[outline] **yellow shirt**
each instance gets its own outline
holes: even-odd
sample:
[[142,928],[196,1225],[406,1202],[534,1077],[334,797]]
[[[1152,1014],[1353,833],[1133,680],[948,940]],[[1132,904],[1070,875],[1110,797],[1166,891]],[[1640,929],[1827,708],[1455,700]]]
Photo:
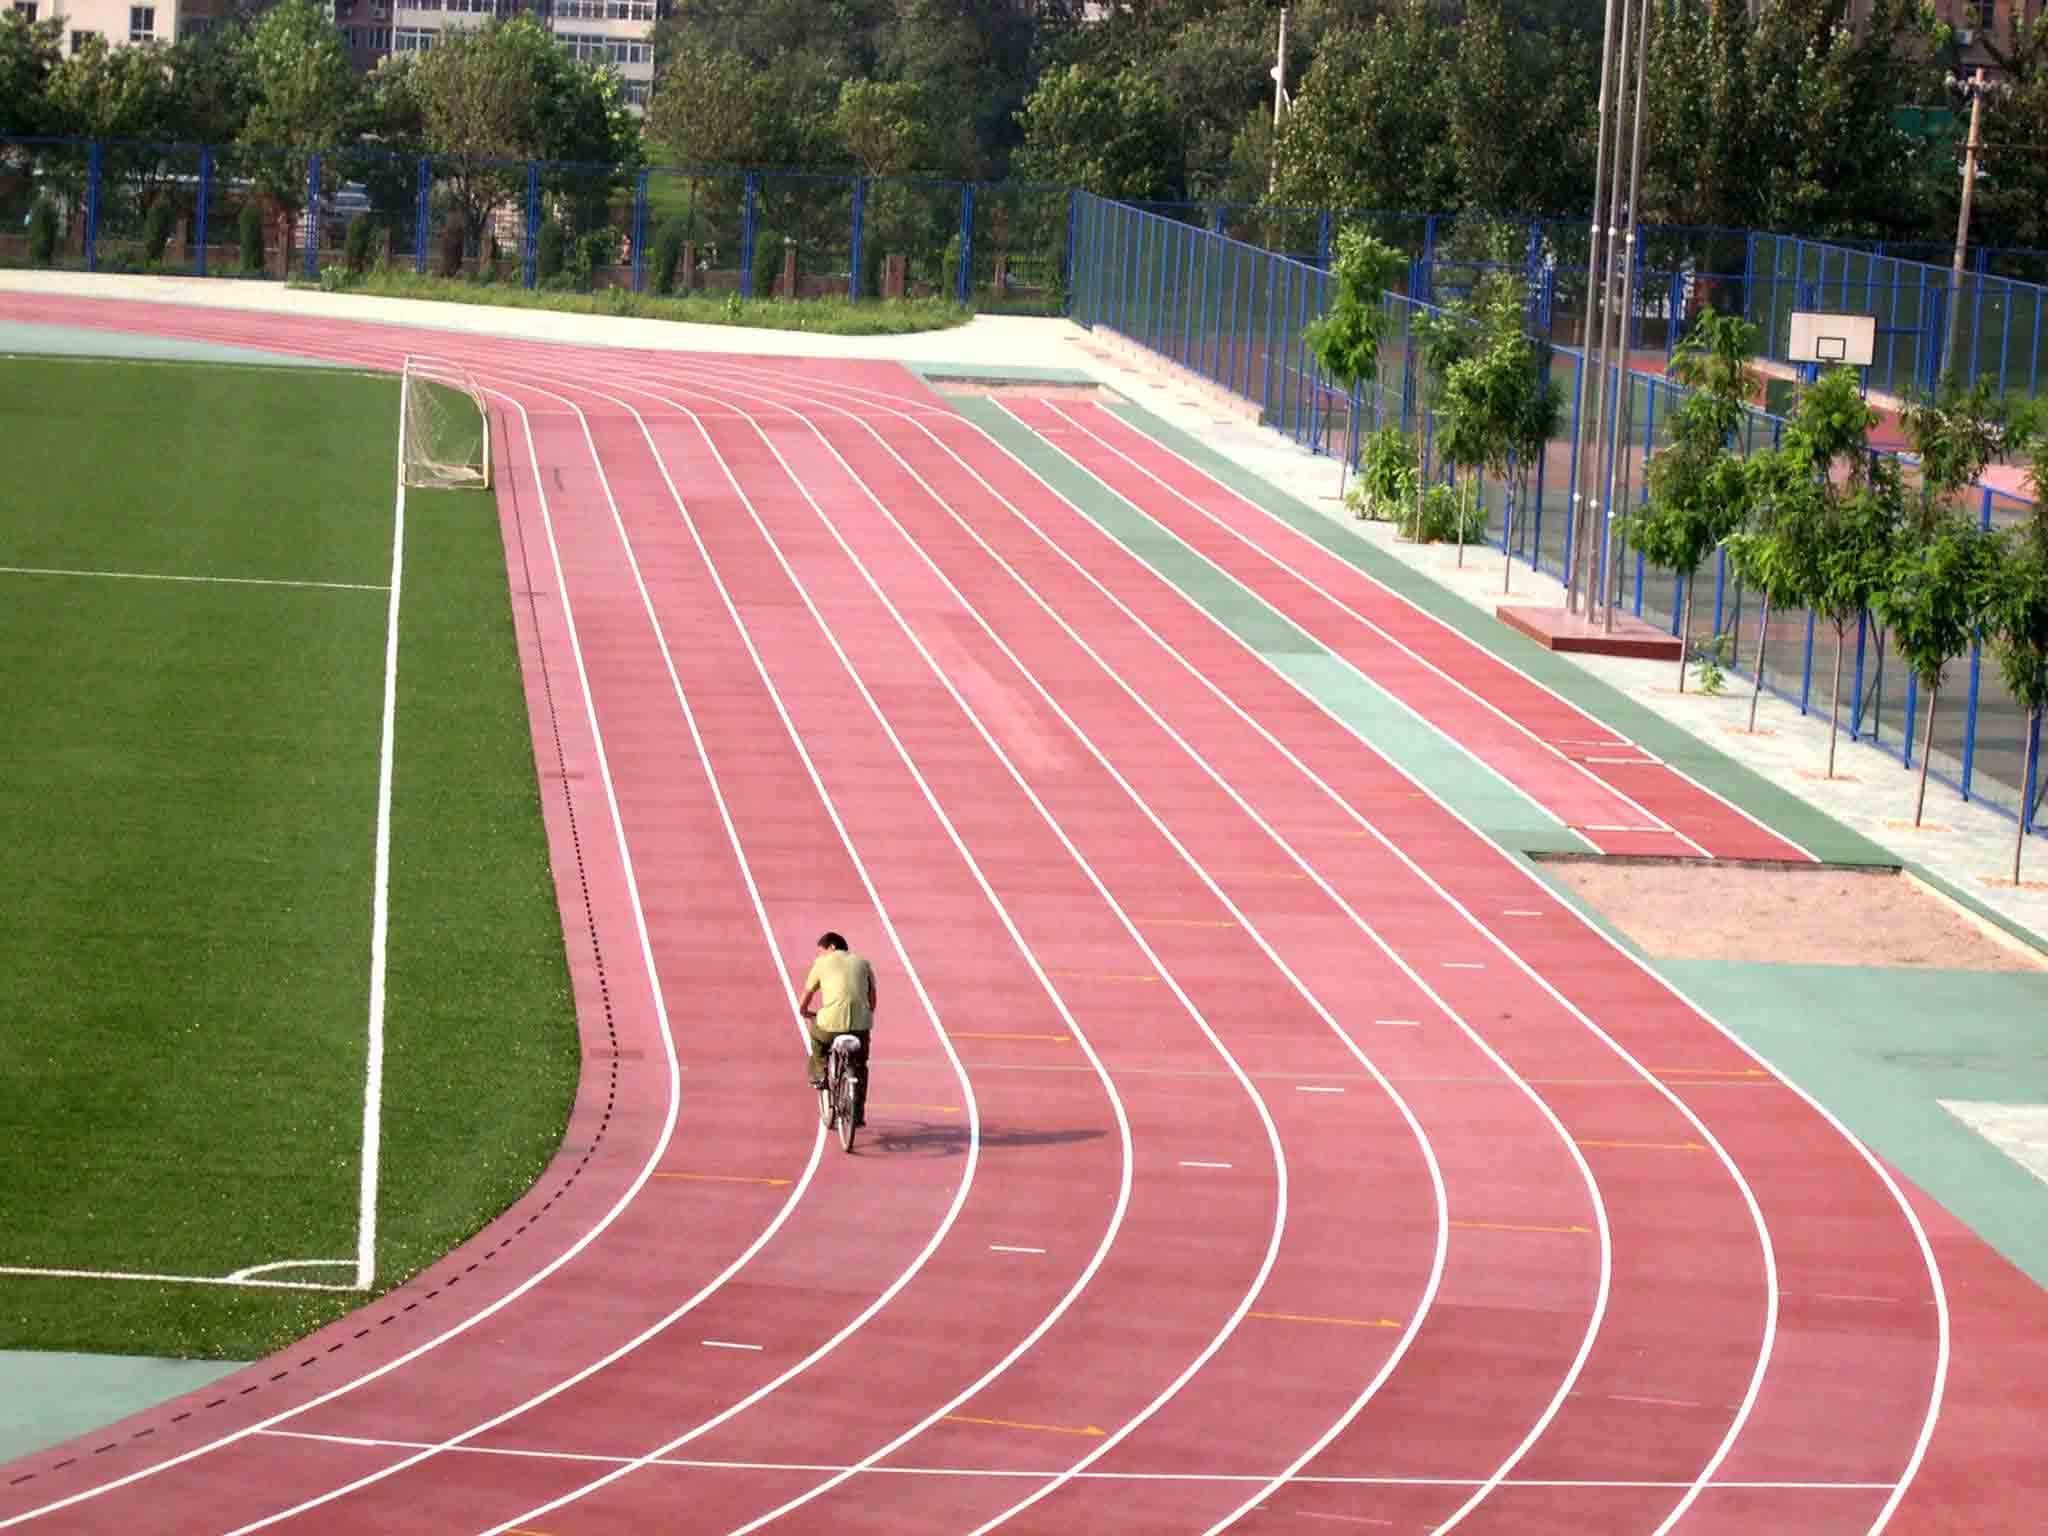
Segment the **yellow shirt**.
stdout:
[[857,953],[846,951],[825,951],[818,955],[807,974],[802,991],[807,996],[814,985],[820,990],[814,1027],[822,1035],[869,1030],[872,1021],[869,1000],[872,972],[868,961]]

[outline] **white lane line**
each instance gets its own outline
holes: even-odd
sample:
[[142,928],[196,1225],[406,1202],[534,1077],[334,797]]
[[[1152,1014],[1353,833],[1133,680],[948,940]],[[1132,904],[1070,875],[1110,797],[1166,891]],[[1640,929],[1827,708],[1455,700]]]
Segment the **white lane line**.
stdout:
[[[858,1468],[846,1464],[749,1461],[663,1457],[650,1464],[679,1469],[752,1472],[845,1473],[860,1470],[877,1475],[939,1478],[1036,1480],[1057,1474],[1049,1469],[890,1464]],[[1087,1471],[1074,1474],[1075,1481],[1198,1484],[1264,1483],[1271,1480],[1270,1473],[1207,1471]],[[1424,1475],[1303,1475],[1288,1482],[1308,1486],[1411,1488],[1465,1488],[1479,1485],[1480,1478]],[[630,1455],[510,1447],[466,1445],[450,1454],[566,1463],[622,1464],[636,1459]],[[1501,1486],[1569,1490],[1679,1490],[1691,1486],[1687,1480],[1508,1478]],[[1715,1489],[1763,1491],[1884,1491],[1896,1486],[1888,1481],[1716,1480]],[[269,1429],[267,1437],[361,1448],[411,1449],[423,1447],[427,1442]]]
[[[1583,1154],[1551,1108],[1527,1081],[1517,1074],[1486,1039],[1455,1012],[1406,960],[1396,953],[1386,940],[1290,846],[1275,832],[1211,766],[1169,727],[1137,692],[1084,642],[1050,603],[984,540],[972,524],[944,502],[870,423],[859,423],[932,497],[937,504],[946,509],[956,524],[1013,577],[1023,591],[1060,625],[1136,703],[1148,713],[1217,784],[1281,846],[1316,884],[1422,993],[1522,1092],[1548,1124],[1583,1179],[1593,1211],[1600,1244],[1599,1274],[1594,1309],[1579,1350],[1546,1411],[1535,1426],[1494,1476],[1497,1481],[1519,1461],[1562,1405],[1566,1393],[1585,1366],[1606,1311],[1612,1276],[1611,1234],[1596,1180]],[[946,454],[1055,555],[1069,565],[1175,662],[1285,758],[1288,762],[1366,832],[1386,845],[1384,834],[1358,814],[1328,783],[1319,777],[1211,680],[1169,644],[1091,573],[1064,546],[1025,515],[922,420],[908,422]],[[1439,1245],[1429,1289],[1411,1321],[1410,1329],[1397,1344],[1379,1373],[1368,1382],[1344,1414],[1296,1459],[1272,1486],[1294,1475],[1352,1422],[1402,1358],[1427,1311],[1441,1277],[1448,1220],[1440,1175],[1432,1158],[1430,1165],[1439,1204]],[[964,418],[956,418],[957,424],[967,426],[1017,468],[1020,473],[1085,520],[1085,516],[1030,467],[984,429]],[[1365,740],[1354,728],[1340,720],[1267,659],[1260,658],[1270,670],[1353,737]],[[1346,1033],[1338,1029],[1338,1035],[1352,1055],[1391,1093],[1384,1077]],[[1273,1490],[1269,1487],[1213,1528],[1220,1531]],[[1428,1144],[1404,1102],[1395,1096],[1428,1153]],[[1450,904],[1477,927],[1476,920],[1454,903]],[[1448,900],[1448,895],[1432,883],[1432,887]],[[1487,845],[1504,854],[1498,845],[1489,841]],[[1208,615],[1211,622],[1222,628],[1221,622]],[[1412,785],[1415,779],[1403,774]]]
[[1306,1093],[1343,1094],[1346,1090],[1341,1086],[1311,1085],[1297,1084],[1295,1090]]
[[1621,757],[1601,756],[1589,756],[1578,760],[1588,764],[1642,766],[1663,766],[1661,760],[1653,756],[1642,755]]
[[1673,829],[1662,826],[1635,826],[1616,824],[1590,824],[1578,830],[1603,833],[1652,834],[1668,832]]
[[90,569],[52,568],[0,565],[0,574],[15,575],[201,584],[373,592],[387,592],[393,588],[380,584],[354,583],[325,581],[192,575]]
[[[567,582],[536,445],[521,401],[489,386],[485,392],[500,396],[520,413],[562,612],[582,683],[597,758],[611,807],[621,858],[632,895],[635,920],[669,1068],[670,1084],[667,1116],[659,1142],[612,1214],[641,1191],[665,1158],[679,1113],[680,1069],[637,886],[602,743]],[[716,1291],[751,1260],[784,1225],[812,1181],[822,1157],[825,1133],[821,1127],[813,1136],[811,1157],[804,1171],[769,1225],[725,1268],[694,1295],[615,1350],[517,1404],[431,1448],[229,1533],[238,1536],[278,1523],[381,1480],[488,1431],[565,1392],[662,1333]],[[785,973],[780,948],[695,719],[676,682],[678,700],[741,875],[749,894],[776,975]],[[617,506],[585,421],[584,433],[598,480],[617,525]],[[517,1296],[568,1259],[582,1246],[581,1242],[506,1297]],[[790,1020],[800,1039],[807,1033],[791,995],[785,998]],[[634,565],[634,579],[649,619],[655,620],[650,599]],[[657,620],[653,627],[674,682],[673,662]],[[534,391],[576,409],[565,397],[537,387]],[[479,1319],[497,1310],[495,1305],[477,1314]]]
[[[669,1073],[668,1098],[663,1125],[642,1165],[626,1189],[599,1219],[552,1259],[488,1305],[390,1361],[294,1407],[149,1466],[0,1521],[1,1530],[80,1503],[183,1464],[325,1404],[400,1369],[489,1318],[522,1297],[573,1260],[606,1231],[644,1187],[665,1156],[678,1118],[680,1072],[649,940],[637,882],[626,841],[571,606],[561,580],[561,567],[536,449],[529,428],[527,445],[549,544],[554,556],[558,591],[605,799],[610,826],[619,852],[642,962],[647,973]],[[738,1268],[778,1227],[802,1190],[800,1183],[776,1220],[729,1272]],[[824,1146],[822,1129],[814,1142],[813,1168]],[[503,396],[517,410],[520,403]],[[773,947],[773,933],[763,928]]]
[[[1044,407],[1069,422],[1104,450],[1119,459],[1253,553],[1391,645],[1481,707],[1536,746],[1548,750],[1606,793],[1644,816],[1655,820],[1654,814],[1619,789],[1603,781],[1565,754],[1557,751],[1527,725],[1454,674],[1413,648],[1380,624],[1344,601],[1322,584],[1275,552],[1267,549],[1219,515],[1175,487],[1113,443],[1085,425],[1057,401],[1047,400]],[[1222,487],[1234,498],[1295,535],[1298,540],[1352,572],[1357,569],[1229,487]],[[1133,424],[1096,406],[1096,411],[1170,456],[1188,462],[1166,445],[1138,430]],[[1474,762],[1483,765],[1506,780],[1507,776],[1487,763],[1470,747],[1431,722],[1424,721]],[[1702,856],[1711,856],[1707,850],[1674,829],[1667,829],[1699,850]],[[1499,660],[1473,642],[1460,636],[1464,644],[1483,656]],[[1172,533],[1160,519],[1139,508],[1157,526]],[[1190,465],[1216,485],[1222,485],[1198,466]],[[1356,573],[1376,587],[1382,586],[1364,572]],[[1318,640],[1335,656],[1337,649]],[[1553,818],[1562,822],[1563,818],[1551,811]]]
[[1379,1019],[1374,1021],[1377,1026],[1384,1027],[1415,1028],[1422,1028],[1422,1021],[1414,1019]]
[[1482,962],[1443,962],[1443,967],[1447,969],[1457,969],[1478,970],[1486,968]]
[[[1252,1101],[1267,1137],[1277,1184],[1273,1230],[1259,1268],[1232,1314],[1195,1359],[1144,1408],[1076,1464],[1085,1467],[1114,1448],[1174,1397],[1224,1344],[1240,1324],[1277,1261],[1287,1215],[1288,1175],[1277,1126],[1256,1087],[1142,933],[1028,782],[845,537],[837,519],[827,514],[788,464],[771,436],[754,420],[754,430],[907,639],[1097,889],[1131,939],[1214,1048]],[[1341,1030],[1243,913],[1123,775],[903,527],[886,504],[819,430],[791,406],[782,409],[806,424],[823,446],[1039,697],[1311,1007],[1341,1036]],[[1380,1077],[1383,1088],[1401,1108],[1428,1161],[1439,1210],[1439,1243],[1428,1296],[1433,1294],[1447,1244],[1446,1203],[1436,1162],[1421,1128],[1391,1085]],[[1055,1479],[969,1534],[979,1536],[1050,1494],[1060,1483]],[[741,1536],[825,1491],[826,1484],[733,1533]],[[953,1410],[952,1405],[899,1438],[899,1444]],[[918,476],[920,486],[939,508],[952,511],[932,487]],[[1410,1337],[1427,1307],[1427,1296],[1404,1337]]]
[[1231,1169],[1233,1165],[1229,1162],[1182,1159],[1179,1166],[1195,1168],[1223,1170]]
[[1502,915],[1507,917],[1518,918],[1540,918],[1546,915],[1544,912],[1532,909],[1506,909]]
[[[767,538],[767,532],[751,500],[747,497],[723,456],[715,448],[700,419],[695,426],[786,574],[795,586],[847,674],[861,695],[1023,958],[1095,1070],[1107,1096],[1120,1133],[1121,1173],[1117,1201],[1102,1237],[1090,1259],[1057,1305],[1008,1354],[976,1382],[911,1430],[898,1437],[898,1440],[871,1454],[869,1463],[891,1453],[896,1447],[939,1421],[1019,1358],[1043,1336],[1080,1295],[1098,1271],[1118,1235],[1129,1205],[1134,1155],[1132,1154],[1131,1129],[1120,1097],[1108,1071],[1043,967],[1033,953],[896,732],[811,600],[808,591],[797,581],[779,547]],[[724,1421],[768,1392],[776,1389],[823,1356],[892,1299],[916,1268],[921,1268],[956,1219],[961,1199],[964,1199],[965,1183],[939,1234],[916,1262],[916,1265],[838,1335],[817,1351],[746,1400],[709,1421],[655,1449],[649,1456],[568,1493],[540,1509],[524,1513],[505,1526],[498,1527],[490,1536],[575,1500],[635,1470],[633,1467],[667,1454]],[[719,591],[729,614],[764,680],[768,677],[749,632],[740,624],[736,608],[672,477],[665,458],[657,446],[643,416],[629,406],[624,407],[632,414],[679,513]],[[979,1151],[978,1104],[967,1084],[965,1073],[949,1040],[940,1032],[941,1043],[966,1095],[971,1124],[971,1147]],[[769,684],[770,697],[795,740],[797,734],[777,691]],[[800,1496],[785,1508],[801,1504],[852,1473],[842,1473],[820,1488]],[[620,386],[681,408],[673,399],[630,385]],[[1064,834],[1039,805],[1042,815],[1071,853],[1074,851]],[[814,783],[818,783],[815,770],[807,753],[802,755]],[[837,824],[837,813],[828,800],[825,805]],[[1094,881],[1092,872],[1083,867],[1098,890],[1102,890],[1099,881]],[[779,1510],[754,1523],[756,1524],[775,1518]],[[616,396],[599,395],[624,406]],[[1009,766],[1007,758],[997,757]],[[798,738],[799,753],[804,753]],[[994,744],[983,730],[984,738]],[[799,490],[805,489],[797,482]],[[754,430],[760,431],[757,423]],[[818,509],[821,518],[825,515]]]
[[764,1350],[764,1346],[759,1344],[706,1339],[700,1341],[704,1347],[733,1350],[759,1352]]
[[1048,1250],[1043,1247],[1008,1245],[1002,1244],[989,1244],[991,1251],[1008,1253],[1042,1255],[1046,1254]]

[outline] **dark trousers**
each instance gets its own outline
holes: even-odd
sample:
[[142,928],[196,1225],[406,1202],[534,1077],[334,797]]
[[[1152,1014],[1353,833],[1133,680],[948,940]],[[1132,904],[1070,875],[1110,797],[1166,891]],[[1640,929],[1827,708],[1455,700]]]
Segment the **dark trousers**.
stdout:
[[[858,1070],[855,1117],[857,1122],[864,1120],[866,1102],[872,1079],[869,1031],[851,1031],[851,1037],[859,1043],[853,1054],[853,1063]],[[823,1082],[826,1071],[826,1057],[838,1035],[820,1033],[814,1026],[807,1030],[810,1046],[807,1068],[810,1081],[815,1087]]]

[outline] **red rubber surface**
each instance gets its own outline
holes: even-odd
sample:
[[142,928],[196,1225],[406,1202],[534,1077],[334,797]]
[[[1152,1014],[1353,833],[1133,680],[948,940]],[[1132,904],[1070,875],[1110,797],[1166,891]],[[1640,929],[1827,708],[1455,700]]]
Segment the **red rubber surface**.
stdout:
[[[2022,1530],[2048,1490],[2034,1435],[2048,1404],[2042,1293],[1931,1203],[1895,1185],[1843,1132],[908,376],[891,366],[578,349],[157,306],[0,297],[0,315],[258,345],[394,368],[408,346],[465,361],[493,392],[500,513],[587,1066],[567,1145],[534,1193],[460,1252],[359,1314],[205,1393],[3,1470],[0,1524],[43,1530],[703,1531],[776,1530],[1121,1532],[1364,1528],[1596,1532],[1870,1531],[1909,1472],[1894,1531]],[[1349,617],[1101,447],[1061,446],[1244,579],[1566,820],[1615,815],[1614,783],[1664,822],[1664,844],[1799,856],[1675,775],[1644,768],[1596,778],[1531,738],[1588,727],[1525,679],[1168,459],[1106,412],[1060,407],[1343,601]],[[785,997],[817,931],[840,927],[877,960],[884,997],[871,1125],[854,1158],[820,1146]]]

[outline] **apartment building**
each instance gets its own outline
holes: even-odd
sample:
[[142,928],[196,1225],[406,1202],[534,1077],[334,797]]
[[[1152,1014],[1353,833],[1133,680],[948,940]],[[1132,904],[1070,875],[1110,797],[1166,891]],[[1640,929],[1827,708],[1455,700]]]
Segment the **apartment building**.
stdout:
[[333,0],[334,14],[357,68],[367,70],[387,55],[430,50],[448,31],[522,13],[535,14],[580,61],[610,64],[622,78],[628,103],[644,110],[653,75],[652,29],[659,14],[659,0]]
[[71,54],[86,37],[96,35],[114,45],[155,42],[170,43],[204,29],[215,20],[218,0],[153,0],[139,4],[129,0],[7,0],[7,8],[31,21],[59,20],[63,23],[65,52]]

